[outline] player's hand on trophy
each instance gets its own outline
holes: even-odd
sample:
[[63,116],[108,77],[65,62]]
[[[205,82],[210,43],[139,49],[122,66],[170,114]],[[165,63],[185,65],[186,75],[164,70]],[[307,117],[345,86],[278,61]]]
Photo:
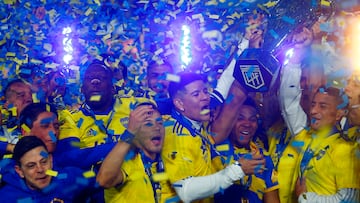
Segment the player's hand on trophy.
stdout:
[[259,48],[262,46],[263,40],[264,29],[263,26],[265,18],[264,14],[255,14],[257,15],[250,16],[248,21],[246,30],[245,31],[245,39],[249,40],[249,47],[252,48]]

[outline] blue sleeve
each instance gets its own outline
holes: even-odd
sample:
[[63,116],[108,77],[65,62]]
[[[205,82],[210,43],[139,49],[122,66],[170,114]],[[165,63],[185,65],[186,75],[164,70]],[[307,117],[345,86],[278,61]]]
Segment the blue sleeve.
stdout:
[[57,139],[56,152],[63,153],[65,153],[74,149],[78,148],[79,147],[75,147],[75,143],[80,143],[80,139],[76,137],[69,137],[64,139],[58,140]]
[[57,165],[62,167],[71,166],[77,167],[82,169],[84,170],[88,170],[94,165],[103,160],[116,144],[117,143],[108,143],[100,145],[99,145],[95,147],[87,148],[77,148],[73,147],[71,150],[64,152],[59,151],[59,152],[54,153],[54,161],[55,159]]
[[[72,200],[87,191],[98,187],[96,183],[96,176],[86,177],[84,176],[84,172],[87,172],[76,167],[66,167],[59,170],[55,169],[53,170],[58,171],[58,175],[54,177],[51,183],[54,186],[49,189],[48,193],[53,195],[57,193],[59,195],[68,199],[72,199]],[[65,188],[62,186],[66,186]]]
[[8,143],[9,142],[2,141],[0,141],[0,153],[1,159],[6,152],[6,150]]

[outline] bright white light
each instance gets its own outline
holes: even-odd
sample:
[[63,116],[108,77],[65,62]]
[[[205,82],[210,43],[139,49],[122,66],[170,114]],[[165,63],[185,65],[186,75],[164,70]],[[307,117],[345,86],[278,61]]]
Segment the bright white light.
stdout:
[[64,29],[63,27],[62,35],[63,33],[64,37],[62,41],[63,47],[64,52],[65,50],[65,56],[64,54],[63,61],[67,64],[69,64],[72,59],[73,59],[72,55],[74,50],[72,46],[72,40],[73,39],[69,38],[69,35],[72,31],[70,27],[65,27]]
[[63,60],[66,64],[70,64],[68,63],[73,59],[72,55],[68,54],[66,54],[67,55],[64,55]]
[[186,66],[190,63],[192,59],[191,54],[190,37],[190,30],[188,26],[183,25],[182,28],[183,33],[181,43],[180,54],[181,52],[181,59],[182,63]]
[[71,33],[72,32],[71,27],[66,27],[64,28],[63,29],[62,34],[66,35]]

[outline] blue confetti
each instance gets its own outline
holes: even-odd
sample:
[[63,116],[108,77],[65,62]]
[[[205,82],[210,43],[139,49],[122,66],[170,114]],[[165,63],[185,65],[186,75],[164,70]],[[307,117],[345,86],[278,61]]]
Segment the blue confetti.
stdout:
[[244,154],[243,157],[244,159],[248,159],[251,160],[252,158],[252,154],[248,153],[249,154]]
[[42,157],[47,158],[48,158],[48,152],[44,151],[41,151],[40,154]]
[[234,95],[233,94],[229,94],[227,98],[226,99],[225,103],[228,104],[234,99]]
[[343,109],[348,105],[349,101],[348,96],[344,94],[342,97],[343,101],[343,103],[339,104],[337,107],[337,109]]
[[61,179],[67,179],[68,175],[67,173],[61,173],[57,175],[56,178]]
[[52,141],[52,142],[56,143],[57,141],[57,139],[55,133],[53,131],[49,131],[49,133],[48,133]]
[[133,150],[129,150],[125,157],[126,162],[127,161],[133,159],[136,155],[135,151]]
[[295,19],[292,18],[287,16],[283,16],[282,19],[283,21],[291,24],[295,24],[296,20],[295,22]]
[[181,200],[178,196],[174,196],[176,197],[173,197],[166,199],[165,203],[174,203],[182,201]]
[[262,166],[264,165],[261,164],[257,165],[254,169],[254,173],[256,174],[260,172],[260,170],[264,167]]
[[291,145],[294,147],[303,147],[305,143],[302,141],[292,141]]
[[270,30],[269,31],[269,32],[274,39],[278,39],[280,36],[272,29]]
[[82,119],[81,117],[77,123],[77,127],[80,128],[81,128],[82,125],[84,121],[83,117]]

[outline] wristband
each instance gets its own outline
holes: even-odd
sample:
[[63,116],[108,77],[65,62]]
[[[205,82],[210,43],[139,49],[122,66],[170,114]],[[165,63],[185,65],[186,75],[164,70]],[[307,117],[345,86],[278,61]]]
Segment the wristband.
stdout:
[[123,134],[120,136],[120,140],[129,144],[132,144],[133,140],[135,136],[135,135],[130,132],[127,130],[125,130]]

